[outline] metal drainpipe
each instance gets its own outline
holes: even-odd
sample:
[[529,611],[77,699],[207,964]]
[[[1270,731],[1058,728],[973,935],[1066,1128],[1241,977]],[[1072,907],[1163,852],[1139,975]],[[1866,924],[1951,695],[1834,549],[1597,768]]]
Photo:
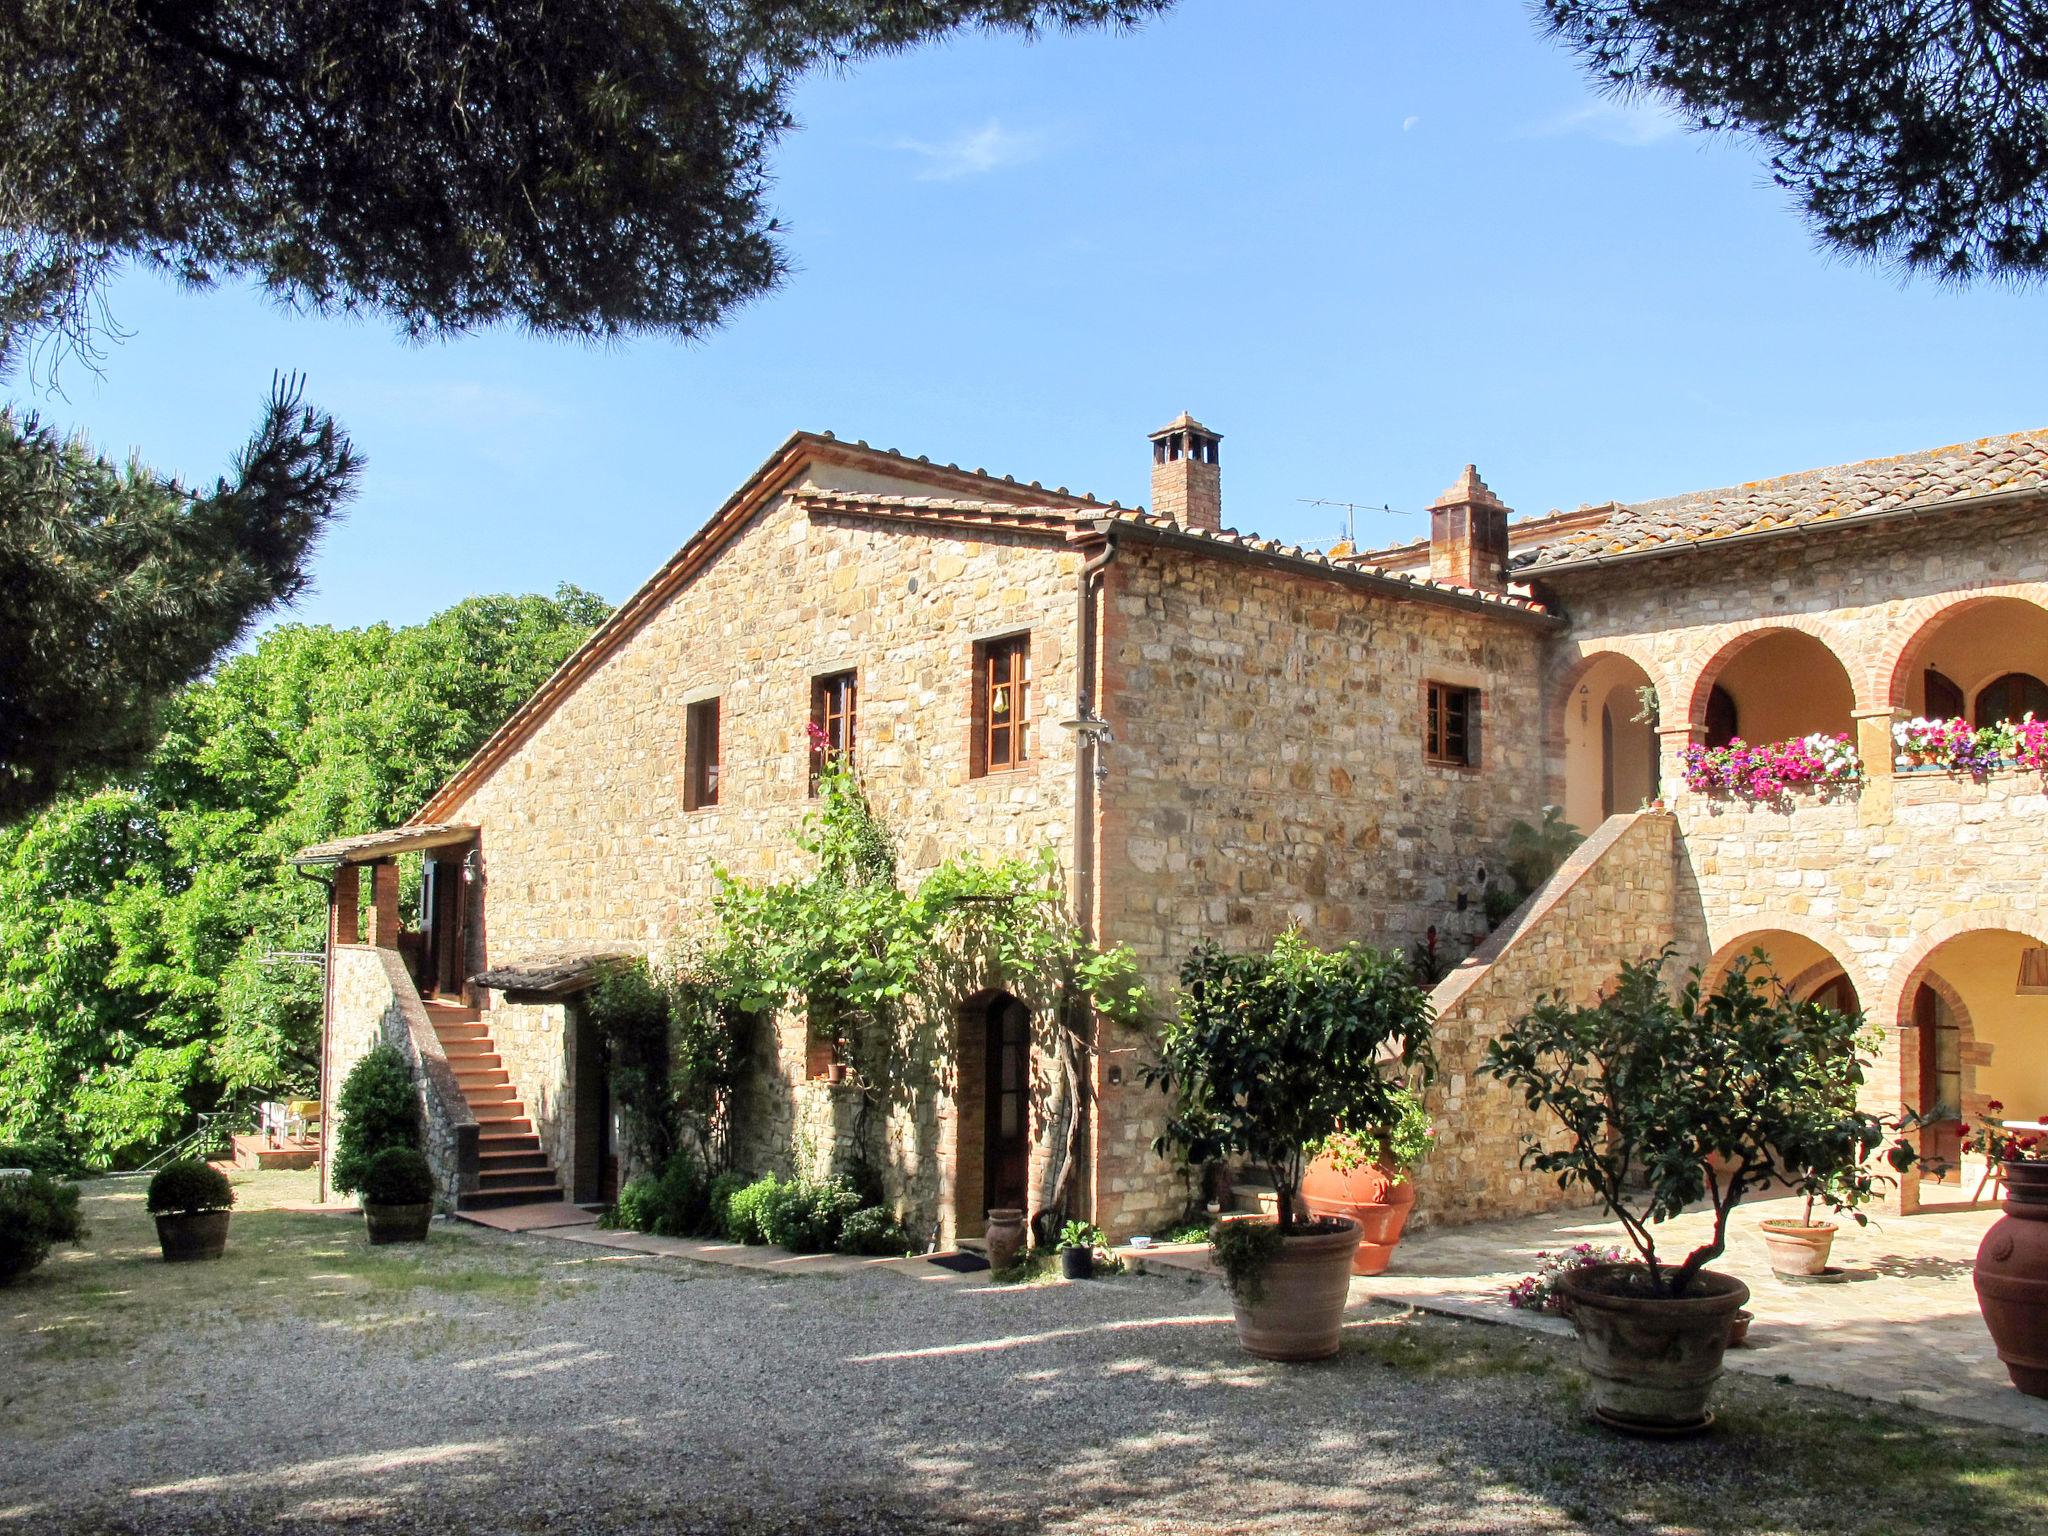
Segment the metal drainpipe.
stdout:
[[331,1032],[334,946],[334,887],[340,871],[353,868],[345,863],[339,866],[335,875],[325,876],[304,866],[294,865],[294,872],[300,877],[322,886],[326,890],[327,908],[323,937],[323,997],[319,1075],[319,1091],[321,1107],[321,1152],[316,1161],[316,1202],[325,1205],[327,1191],[327,1157],[331,1125],[328,1100],[328,1067]]
[[[1093,735],[1087,734],[1084,741],[1077,741],[1075,772],[1075,867],[1077,922],[1088,941],[1097,942],[1095,845],[1096,783],[1094,773],[1102,749]],[[1092,711],[1100,714],[1092,695],[1099,639],[1092,590],[1119,553],[1113,532],[1103,534],[1101,547],[1084,562],[1077,582],[1077,717],[1086,718]],[[1087,1140],[1088,1083],[1083,1077],[1074,1107],[1067,1152],[1068,1166],[1059,1182],[1065,1183]],[[1091,1187],[1086,1203],[1091,1222],[1101,1215]]]

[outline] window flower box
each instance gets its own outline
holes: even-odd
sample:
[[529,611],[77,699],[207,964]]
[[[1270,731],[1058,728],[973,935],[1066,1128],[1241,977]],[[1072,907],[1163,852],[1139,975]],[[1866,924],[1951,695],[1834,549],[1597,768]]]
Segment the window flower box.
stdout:
[[1864,774],[1855,746],[1846,734],[1818,734],[1756,746],[1737,738],[1720,748],[1689,747],[1683,769],[1688,788],[1698,793],[1725,794],[1754,802],[1782,801],[1794,788],[1814,786],[1829,790],[1859,784]]
[[1892,733],[1897,751],[1895,766],[1906,773],[1921,770],[1966,773],[1979,780],[2002,768],[2048,773],[2048,722],[2038,721],[2030,712],[2019,721],[2002,721],[1980,728],[1961,718],[1943,719],[1919,718],[1895,723]]

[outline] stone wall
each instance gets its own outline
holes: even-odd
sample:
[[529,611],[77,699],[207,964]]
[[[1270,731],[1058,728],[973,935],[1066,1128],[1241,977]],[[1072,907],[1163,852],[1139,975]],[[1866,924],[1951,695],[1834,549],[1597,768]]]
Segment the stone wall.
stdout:
[[[1073,711],[1076,689],[1073,626],[1080,557],[1062,544],[996,530],[941,530],[805,508],[787,496],[768,503],[722,552],[606,658],[441,819],[478,824],[486,903],[477,939],[491,965],[567,945],[614,945],[660,955],[707,919],[718,868],[752,879],[795,877],[808,867],[792,838],[810,807],[807,727],[813,677],[853,668],[858,674],[857,763],[878,815],[896,832],[902,879],[911,883],[955,853],[1028,854],[1045,847],[1071,865],[1073,740],[1052,723]],[[800,1131],[815,1145],[844,1142],[842,1092],[806,1079],[803,1022],[781,1019],[751,1109],[746,1158],[757,1167],[786,1166]],[[971,681],[976,642],[1030,633],[1032,759],[1021,769],[975,777],[970,766]],[[511,1075],[558,1154],[574,1144],[572,1052],[559,1020],[514,1013],[493,993],[486,1016]],[[925,1220],[955,1151],[938,1130],[948,1111],[944,1076],[931,1103],[888,1117],[892,1195]],[[684,810],[685,708],[712,696],[721,700],[720,802]],[[813,464],[807,483],[869,492],[930,491],[842,466]]]
[[1439,1075],[1428,1101],[1440,1134],[1437,1147],[1416,1171],[1416,1221],[1454,1223],[1510,1217],[1584,1201],[1520,1165],[1527,1139],[1555,1127],[1525,1106],[1518,1091],[1475,1072],[1488,1042],[1527,1013],[1540,996],[1556,993],[1581,1006],[1596,1001],[1625,963],[1656,955],[1673,935],[1675,819],[1665,814],[1633,813],[1610,818],[1582,844],[1545,886],[1433,990]]
[[[1110,564],[1104,608],[1102,709],[1116,736],[1106,751],[1100,834],[1102,939],[1131,945],[1157,1000],[1170,1007],[1179,964],[1200,939],[1238,950],[1264,945],[1291,924],[1324,947],[1353,940],[1406,949],[1436,927],[1445,953],[1456,957],[1482,936],[1485,882],[1504,879],[1503,848],[1512,822],[1539,820],[1543,801],[1541,682],[1547,626],[1525,615],[1474,613],[1423,600],[1401,600],[1258,564],[1131,544]],[[1164,1098],[1140,1083],[1148,1039],[1105,1040],[1097,1077],[1096,1165],[1102,1223],[1118,1233],[1145,1229],[1180,1216],[1188,1191],[1150,1148],[1163,1123]],[[1478,763],[1467,769],[1424,760],[1425,685],[1436,682],[1481,690]]]
[[564,1188],[571,1192],[576,1166],[577,1057],[570,1008],[563,1002],[514,1002],[494,993],[494,1004],[480,1016],[490,1030],[492,1043]]
[[[2048,803],[2040,775],[2003,771],[1982,782],[1942,772],[1894,773],[1890,725],[1917,704],[1921,662],[1940,641],[1942,623],[2004,600],[2013,616],[2006,667],[2048,677],[2035,611],[2048,604],[2048,528],[2038,508],[1933,514],[1875,528],[1841,529],[1552,576],[1547,593],[1572,624],[1551,665],[1552,724],[1595,657],[1618,652],[1647,670],[1663,702],[1664,789],[1681,835],[1675,924],[1685,961],[1716,967],[1753,946],[1798,955],[1802,971],[1823,951],[1850,979],[1866,1016],[1886,1032],[1884,1050],[1867,1088],[1871,1107],[1888,1111],[1920,1103],[1918,1043],[1911,1002],[1923,978],[1941,981],[1944,943],[1993,930],[2048,943],[2048,893],[2035,866]],[[1773,806],[1684,791],[1679,762],[1699,733],[1705,695],[1747,643],[1786,628],[1814,638],[1840,662],[1852,685],[1865,784],[1830,794],[1801,789]],[[1978,1018],[1965,1063],[1981,1067],[1990,1021]],[[1918,1187],[1910,1176],[1898,1198],[1911,1209]],[[1552,775],[1565,769],[1553,750]]]
[[335,1013],[328,1044],[329,1104],[322,1135],[323,1179],[331,1190],[332,1158],[339,1141],[340,1118],[333,1104],[350,1071],[380,1041],[398,1050],[410,1066],[419,1098],[424,1152],[434,1175],[437,1207],[452,1211],[457,1195],[473,1185],[477,1168],[477,1127],[403,962],[397,951],[364,945],[334,945],[329,952]]

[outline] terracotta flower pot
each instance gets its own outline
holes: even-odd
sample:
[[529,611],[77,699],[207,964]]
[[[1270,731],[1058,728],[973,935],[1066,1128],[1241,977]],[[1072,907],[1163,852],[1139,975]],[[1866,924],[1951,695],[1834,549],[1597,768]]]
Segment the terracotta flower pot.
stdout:
[[231,1211],[211,1211],[158,1214],[155,1219],[162,1255],[166,1262],[189,1262],[220,1259],[223,1255],[229,1227]]
[[421,1242],[427,1240],[433,1209],[430,1201],[416,1204],[391,1205],[366,1203],[361,1207],[365,1216],[369,1241],[374,1245],[402,1242]]
[[1974,1280],[1982,1315],[2015,1387],[2024,1394],[2048,1398],[2048,1162],[2006,1162],[2003,1166],[2005,1182],[2004,1216],[1986,1232],[1975,1259]]
[[1353,1260],[1353,1274],[1376,1275],[1385,1272],[1415,1204],[1415,1186],[1403,1176],[1378,1164],[1362,1163],[1348,1170],[1340,1170],[1326,1158],[1319,1158],[1310,1164],[1302,1184],[1303,1201],[1314,1215],[1350,1218],[1359,1223],[1362,1236]]
[[1683,1433],[1704,1427],[1711,1419],[1709,1406],[1713,1385],[1721,1376],[1733,1318],[1750,1299],[1748,1287],[1735,1277],[1704,1271],[1697,1276],[1693,1294],[1678,1299],[1612,1294],[1617,1283],[1644,1272],[1639,1264],[1601,1264],[1568,1271],[1559,1282],[1571,1302],[1570,1315],[1579,1339],[1581,1361],[1590,1379],[1595,1416],[1616,1429],[1655,1434]]
[[1006,1270],[1014,1265],[1025,1241],[1024,1212],[1019,1208],[996,1208],[988,1211],[985,1232],[987,1257],[993,1271]]
[[1821,1274],[1827,1267],[1831,1247],[1837,1228],[1832,1223],[1813,1223],[1792,1219],[1766,1219],[1760,1224],[1773,1272],[1782,1277],[1805,1277]]
[[[1343,1223],[1337,1230],[1288,1236],[1262,1272],[1258,1300],[1250,1306],[1232,1292],[1235,1322],[1240,1344],[1249,1353],[1272,1360],[1301,1361],[1326,1358],[1337,1353],[1354,1252],[1361,1236],[1357,1221],[1337,1217]],[[1259,1216],[1233,1216],[1225,1221],[1269,1221]]]

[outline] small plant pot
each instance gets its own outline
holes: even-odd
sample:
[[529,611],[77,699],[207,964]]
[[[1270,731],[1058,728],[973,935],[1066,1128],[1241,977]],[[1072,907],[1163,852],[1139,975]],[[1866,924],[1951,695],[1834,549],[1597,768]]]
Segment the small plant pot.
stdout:
[[1094,1254],[1092,1248],[1076,1248],[1061,1249],[1060,1257],[1063,1277],[1068,1280],[1082,1280],[1092,1278],[1094,1273]]
[[424,1242],[428,1236],[433,1210],[430,1201],[417,1204],[393,1205],[364,1203],[363,1208],[369,1241],[374,1245],[404,1242]]
[[1712,1421],[1710,1402],[1713,1386],[1721,1375],[1733,1319],[1751,1297],[1747,1285],[1733,1277],[1702,1270],[1692,1295],[1676,1298],[1615,1293],[1631,1275],[1642,1275],[1641,1265],[1600,1264],[1569,1271],[1558,1283],[1571,1300],[1570,1316],[1579,1339],[1581,1362],[1589,1377],[1594,1417],[1614,1429],[1648,1435],[1677,1435],[1703,1429]]
[[1748,1334],[1754,1315],[1745,1309],[1735,1312],[1729,1320],[1728,1337],[1728,1348],[1746,1347]]
[[223,1256],[229,1228],[231,1211],[209,1211],[159,1214],[154,1218],[164,1261],[172,1263],[217,1260]]
[[1828,1258],[1837,1229],[1834,1224],[1785,1219],[1770,1219],[1760,1223],[1772,1270],[1781,1278],[1801,1278],[1819,1275],[1828,1268]]
[[[1233,1309],[1240,1345],[1250,1354],[1282,1362],[1324,1359],[1338,1352],[1354,1254],[1360,1240],[1360,1224],[1349,1218],[1335,1218],[1342,1223],[1338,1230],[1287,1236],[1265,1268],[1257,1301],[1250,1306],[1233,1291]],[[1248,1216],[1228,1220],[1267,1220]]]

